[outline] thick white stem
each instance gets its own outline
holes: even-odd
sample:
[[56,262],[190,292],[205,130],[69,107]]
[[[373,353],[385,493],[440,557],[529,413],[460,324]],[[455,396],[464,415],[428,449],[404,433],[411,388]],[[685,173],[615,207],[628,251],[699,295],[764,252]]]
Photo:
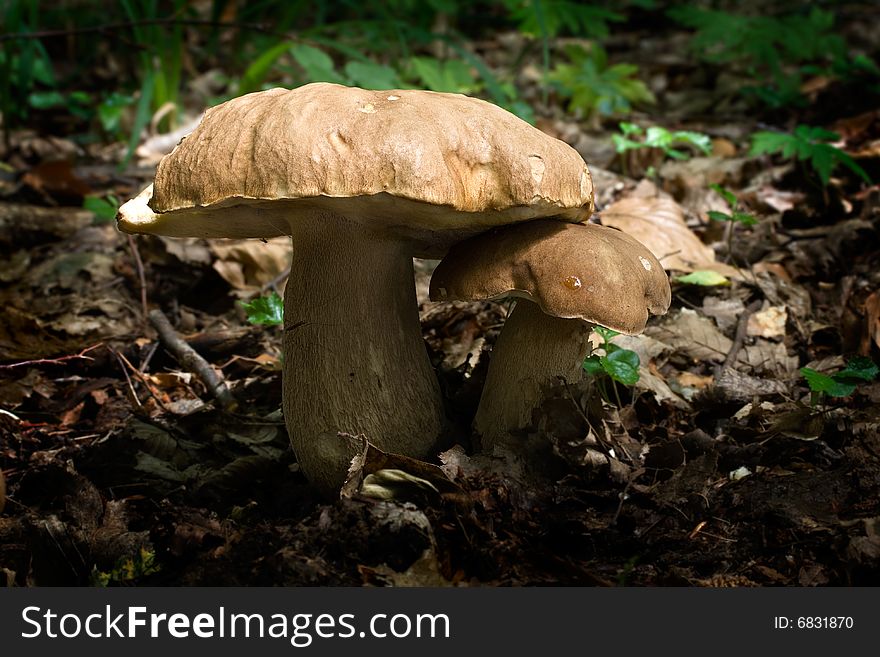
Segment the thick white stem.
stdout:
[[329,495],[339,490],[358,445],[337,436],[339,432],[364,435],[381,449],[419,458],[429,455],[444,425],[441,392],[421,337],[411,257],[399,243],[368,232],[362,226],[339,217],[321,215],[309,226],[293,225],[293,260],[285,295],[283,409],[291,443],[306,477]]
[[507,319],[492,352],[489,368],[473,428],[481,436],[483,449],[490,452],[495,445],[512,441],[511,432],[524,428],[531,423],[533,411],[541,401],[543,391],[564,381],[574,383],[583,376],[582,363],[590,351],[589,337],[591,325],[578,319],[561,319],[544,314],[536,303],[519,298],[513,310]]

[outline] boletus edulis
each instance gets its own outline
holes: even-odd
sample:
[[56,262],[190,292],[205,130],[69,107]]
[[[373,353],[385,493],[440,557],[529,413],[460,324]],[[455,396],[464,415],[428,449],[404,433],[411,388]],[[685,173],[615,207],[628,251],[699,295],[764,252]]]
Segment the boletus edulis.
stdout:
[[545,217],[561,222],[582,222],[593,210],[593,191],[588,167],[575,150],[491,103],[460,95],[409,90],[373,91],[317,82],[291,90],[276,89],[245,95],[208,110],[198,127],[160,162],[153,185],[121,207],[117,219],[120,231],[174,236],[254,238],[292,236],[292,270],[284,293],[283,410],[292,445],[305,475],[328,494],[338,490],[357,447],[339,434],[363,435],[383,450],[423,459],[430,454],[445,424],[441,394],[421,337],[413,277],[412,257],[440,258],[451,245],[495,227]]

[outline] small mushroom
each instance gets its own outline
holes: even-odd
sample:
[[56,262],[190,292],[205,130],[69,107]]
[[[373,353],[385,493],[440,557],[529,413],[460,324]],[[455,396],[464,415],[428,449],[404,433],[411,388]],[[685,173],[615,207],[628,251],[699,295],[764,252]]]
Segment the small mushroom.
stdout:
[[292,235],[292,267],[284,296],[283,409],[292,444],[305,475],[328,493],[338,490],[357,447],[340,435],[364,435],[382,450],[424,459],[432,450],[444,424],[441,393],[422,340],[413,280],[412,257],[441,258],[452,244],[495,227],[552,215],[557,221],[583,221],[592,211],[592,180],[583,159],[573,149],[490,103],[461,95],[408,90],[373,91],[318,82],[292,90],[274,89],[243,96],[208,110],[199,126],[160,162],[153,185],[119,209],[118,228],[124,232],[196,237],[264,237]]
[[668,278],[656,257],[634,238],[614,229],[592,224],[566,224],[548,220],[537,220],[493,230],[455,245],[437,267],[430,282],[431,300],[482,300],[514,297],[518,299],[495,345],[474,425],[486,450],[509,439],[511,432],[529,425],[533,408],[540,402],[542,389],[556,384],[562,379],[573,383],[583,375],[582,364],[590,349],[588,338],[592,325],[600,325],[629,335],[643,331],[649,314],[665,314],[672,298]]

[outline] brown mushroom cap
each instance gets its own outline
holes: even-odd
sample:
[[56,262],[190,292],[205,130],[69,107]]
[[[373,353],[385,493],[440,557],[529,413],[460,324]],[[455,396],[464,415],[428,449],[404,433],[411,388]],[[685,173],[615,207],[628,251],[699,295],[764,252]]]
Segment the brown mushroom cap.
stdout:
[[617,230],[593,224],[569,224],[546,220],[536,220],[494,230],[453,246],[434,272],[430,285],[431,300],[478,300],[517,296],[525,297],[538,304],[544,313],[555,317],[580,319],[628,334],[636,334],[644,329],[649,314],[664,314],[672,299],[667,275],[653,254],[635,239]]
[[350,217],[366,226],[412,242],[414,255],[439,257],[451,244],[499,225],[551,216],[570,222],[583,221],[593,211],[592,184],[586,164],[575,150],[495,105],[462,95],[411,90],[373,91],[316,82],[292,90],[276,89],[245,95],[208,110],[198,127],[160,162],[152,192],[136,206],[123,207],[117,220],[122,231],[198,237],[267,237],[290,233],[288,223],[299,219],[315,222],[322,214]]

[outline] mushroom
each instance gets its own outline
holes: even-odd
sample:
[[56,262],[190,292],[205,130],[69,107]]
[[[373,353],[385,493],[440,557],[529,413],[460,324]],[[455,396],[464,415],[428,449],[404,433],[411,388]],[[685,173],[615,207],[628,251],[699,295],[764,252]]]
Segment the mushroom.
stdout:
[[590,351],[589,335],[592,325],[597,324],[629,335],[643,331],[650,313],[665,314],[672,298],[668,278],[655,256],[637,240],[615,229],[593,224],[566,224],[548,220],[537,220],[493,230],[453,246],[434,272],[430,284],[431,300],[482,300],[514,297],[518,299],[495,344],[474,424],[486,450],[509,439],[510,433],[529,425],[533,409],[540,403],[542,390],[563,380],[573,382],[583,376],[582,363]]
[[580,222],[592,212],[592,184],[587,166],[575,150],[490,103],[461,95],[410,90],[374,91],[318,82],[291,90],[275,89],[243,96],[208,110],[198,127],[160,162],[153,185],[121,207],[117,219],[120,231],[194,237],[264,237],[292,235],[292,268],[284,294],[283,409],[292,444],[305,476],[327,492],[338,490],[357,447],[341,434],[363,434],[380,449],[422,459],[431,452],[444,426],[442,397],[421,337],[411,257],[440,258],[452,244],[497,226],[551,216],[560,221]]

